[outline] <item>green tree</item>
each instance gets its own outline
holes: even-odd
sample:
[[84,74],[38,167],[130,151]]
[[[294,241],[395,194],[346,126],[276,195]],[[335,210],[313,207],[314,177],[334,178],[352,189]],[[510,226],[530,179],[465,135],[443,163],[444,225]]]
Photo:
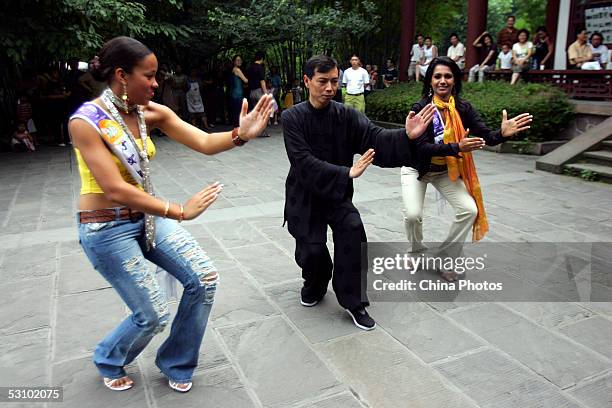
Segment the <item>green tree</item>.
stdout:
[[158,39],[172,40],[187,36],[190,32],[187,27],[164,20],[164,14],[154,14],[162,8],[173,11],[182,9],[182,2],[175,0],[169,0],[162,2],[151,0],[137,1],[115,0],[8,0],[8,4],[3,5],[1,19],[3,23],[0,27],[0,81],[2,88],[0,95],[0,132],[5,134],[14,115],[15,99],[15,85],[18,81],[23,66],[40,67],[74,58],[86,60],[92,57],[104,41],[119,35],[127,35],[142,39],[154,37]]

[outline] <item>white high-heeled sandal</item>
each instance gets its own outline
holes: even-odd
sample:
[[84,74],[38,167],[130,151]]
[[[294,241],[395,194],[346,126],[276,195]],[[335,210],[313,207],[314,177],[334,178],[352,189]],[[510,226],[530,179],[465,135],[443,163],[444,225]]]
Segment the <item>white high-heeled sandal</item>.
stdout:
[[[188,392],[192,387],[192,382],[190,381],[186,383],[177,382],[170,380],[168,382],[170,388],[171,388],[176,391],[183,393]],[[187,384],[187,387],[183,388],[179,387],[179,385],[184,385],[182,384]]]
[[[103,382],[106,387],[114,391],[122,391],[127,390],[133,387],[134,383],[129,377],[125,376],[118,379],[103,378]],[[126,383],[122,385],[114,385],[115,381],[119,380],[124,378],[128,378],[131,382],[132,383]]]

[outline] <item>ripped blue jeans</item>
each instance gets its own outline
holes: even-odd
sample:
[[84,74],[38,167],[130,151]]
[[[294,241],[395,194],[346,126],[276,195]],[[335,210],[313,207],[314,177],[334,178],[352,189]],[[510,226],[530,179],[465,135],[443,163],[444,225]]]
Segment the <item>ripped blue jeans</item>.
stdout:
[[87,256],[97,271],[110,283],[133,313],[104,338],[96,347],[93,360],[103,377],[115,379],[125,376],[124,366],[133,361],[156,334],[162,332],[170,319],[167,302],[155,278],[155,271],[147,267],[146,259],[158,265],[174,276],[184,287],[183,294],[168,337],[158,350],[156,364],[169,379],[179,382],[189,382],[197,365],[199,351],[215,295],[218,275],[210,259],[191,235],[175,221],[156,217],[156,247],[146,253],[143,229],[144,220],[119,220],[102,223],[91,223],[79,224],[79,240]]

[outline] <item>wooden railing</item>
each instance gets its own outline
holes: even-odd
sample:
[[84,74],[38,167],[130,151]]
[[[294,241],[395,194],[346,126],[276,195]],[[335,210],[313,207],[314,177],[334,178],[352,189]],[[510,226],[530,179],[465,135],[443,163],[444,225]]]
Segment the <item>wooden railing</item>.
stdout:
[[[537,83],[547,83],[562,89],[568,96],[574,99],[601,100],[605,100],[612,101],[612,70],[533,70],[522,74],[525,81]],[[512,72],[508,70],[488,71],[485,76],[487,80],[509,80],[511,76]]]

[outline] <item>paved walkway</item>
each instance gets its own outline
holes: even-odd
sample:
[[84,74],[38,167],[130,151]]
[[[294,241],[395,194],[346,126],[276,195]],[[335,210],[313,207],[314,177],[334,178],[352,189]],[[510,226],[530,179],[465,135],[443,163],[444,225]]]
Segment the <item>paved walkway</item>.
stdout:
[[[222,276],[209,329],[206,334],[193,390],[184,396],[170,390],[153,364],[154,351],[166,335],[161,333],[129,369],[137,385],[125,394],[106,391],[91,361],[92,347],[128,313],[116,294],[92,268],[77,243],[73,212],[79,177],[68,149],[48,148],[34,154],[0,155],[0,386],[63,385],[64,403],[47,406],[84,407],[376,407],[458,408],[463,407],[567,407],[612,408],[612,303],[375,303],[369,310],[380,326],[368,333],[356,329],[331,294],[314,309],[299,306],[300,273],[293,260],[293,240],[281,226],[284,184],[288,163],[279,130],[275,129],[270,139],[257,139],[246,146],[211,158],[199,155],[164,138],[156,140],[158,152],[153,171],[158,191],[167,198],[182,202],[200,188],[220,179],[225,185],[223,195],[209,212],[186,225],[216,262]],[[477,158],[491,225],[488,241],[612,241],[612,186],[534,171],[534,158],[479,151]],[[356,202],[363,216],[370,241],[404,241],[398,169],[371,168],[356,183]],[[450,217],[434,217],[433,194],[428,192],[425,221],[426,240],[440,241],[448,230]]]

